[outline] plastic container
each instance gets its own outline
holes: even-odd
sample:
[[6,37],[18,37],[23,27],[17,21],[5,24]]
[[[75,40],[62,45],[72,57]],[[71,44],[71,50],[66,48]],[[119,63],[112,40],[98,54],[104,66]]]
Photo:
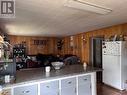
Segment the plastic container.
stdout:
[[46,66],[45,68],[45,72],[50,72],[51,67],[50,66]]

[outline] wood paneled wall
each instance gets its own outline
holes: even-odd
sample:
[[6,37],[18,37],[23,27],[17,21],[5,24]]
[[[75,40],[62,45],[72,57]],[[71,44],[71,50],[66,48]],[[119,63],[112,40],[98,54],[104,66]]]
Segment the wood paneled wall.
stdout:
[[[52,37],[45,37],[31,36],[15,36],[11,35],[9,36],[10,42],[12,45],[23,43],[21,42],[24,41],[26,42],[27,52],[28,55],[34,55],[38,53],[47,54],[52,54],[56,53],[56,48],[55,50],[56,44],[56,38]],[[34,44],[34,40],[48,40],[47,44],[45,45],[36,45]]]
[[[63,39],[64,43],[61,51],[57,50],[57,38],[51,37],[37,37],[37,36],[35,37],[31,36],[33,37],[25,36],[9,36],[10,38],[10,42],[12,45],[20,43],[23,41],[26,41],[27,47],[27,52],[29,55],[33,55],[38,53],[49,54],[73,54],[78,56],[83,60],[81,61],[85,61],[89,63],[90,44],[90,37],[104,36],[102,37],[107,38],[108,38],[113,35],[122,35],[120,34],[125,35],[127,35],[127,24],[120,24],[122,25],[117,25],[106,28],[101,29],[93,31],[86,32],[79,34],[75,35],[71,35],[73,36],[73,42],[74,44],[73,49],[70,45],[71,40],[70,38],[71,36],[64,37]],[[40,46],[38,46],[33,44],[33,40],[44,40],[42,39],[46,39],[48,40],[48,44],[45,46],[38,45]]]
[[127,35],[127,24],[120,24],[122,25],[117,25],[106,28],[101,29],[93,31],[85,32],[80,34],[74,35],[73,34],[74,41],[73,39],[74,43],[74,46],[73,50],[70,46],[70,37],[72,36],[65,37],[64,40],[64,44],[63,48],[61,52],[61,54],[74,54],[78,56],[83,60],[81,61],[85,61],[89,63],[89,59],[90,47],[90,37],[104,36],[102,37],[107,38],[108,38],[112,36],[113,35],[117,35],[115,34],[119,35],[123,34],[121,35]]

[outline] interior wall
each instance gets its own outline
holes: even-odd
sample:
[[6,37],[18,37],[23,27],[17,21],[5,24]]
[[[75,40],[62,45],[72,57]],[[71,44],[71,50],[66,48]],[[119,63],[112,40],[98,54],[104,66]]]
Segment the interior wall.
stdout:
[[127,24],[120,24],[122,25],[117,25],[101,29],[93,31],[85,32],[80,34],[74,35],[73,36],[73,42],[74,44],[73,49],[70,45],[71,39],[70,41],[71,36],[65,37],[64,40],[64,44],[63,48],[61,52],[63,54],[74,54],[78,56],[82,59],[82,61],[88,62],[89,64],[89,60],[90,46],[90,37],[93,37],[102,36],[106,39],[109,38],[114,35],[127,35]]
[[[108,38],[113,35],[122,35],[120,34],[125,35],[127,35],[127,24],[120,24],[122,25],[117,25],[101,29],[93,31],[85,32],[75,35],[64,37],[63,40],[64,44],[63,45],[62,50],[58,50],[57,47],[57,38],[51,37],[46,37],[30,36],[15,36],[11,35],[9,36],[10,42],[12,45],[21,43],[22,41],[26,41],[27,48],[27,52],[29,55],[33,55],[38,53],[49,54],[73,54],[78,56],[82,59],[81,60],[89,63],[90,44],[90,37],[103,36],[104,36],[105,39]],[[44,40],[42,39],[48,40],[48,44],[46,46],[36,45],[33,44],[33,40]],[[73,46],[70,46],[71,41],[73,44]],[[73,37],[73,40],[70,38]]]
[[[55,49],[56,45],[56,38],[52,37],[45,37],[31,36],[15,36],[11,35],[9,36],[10,42],[11,45],[20,44],[24,41],[26,42],[27,52],[28,55],[34,55],[38,53],[47,54],[55,54],[56,52],[56,47]],[[45,45],[36,45],[34,44],[34,40],[47,40],[47,44]]]

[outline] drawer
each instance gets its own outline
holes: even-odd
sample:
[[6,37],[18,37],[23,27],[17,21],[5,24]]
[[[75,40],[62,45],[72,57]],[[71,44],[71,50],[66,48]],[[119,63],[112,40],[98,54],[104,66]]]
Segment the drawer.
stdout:
[[63,79],[61,81],[61,88],[76,87],[76,78],[74,77],[75,78],[71,78]]
[[82,76],[79,76],[78,79],[78,84],[80,85],[84,84],[91,83],[91,75],[86,75]]
[[43,89],[45,91],[51,89],[59,89],[59,81],[52,81],[50,82],[41,83],[40,85],[40,89]]
[[38,87],[36,83],[35,85],[23,86],[14,88],[14,95],[38,95]]

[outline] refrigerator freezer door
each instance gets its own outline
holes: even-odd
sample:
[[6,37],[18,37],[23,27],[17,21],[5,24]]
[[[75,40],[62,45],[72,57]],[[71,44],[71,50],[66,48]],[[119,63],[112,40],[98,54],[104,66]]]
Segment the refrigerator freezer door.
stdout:
[[102,52],[104,55],[113,55],[118,56],[116,55],[121,55],[120,52],[120,50],[121,42],[115,41],[117,42],[113,41],[115,42],[104,42],[104,46],[103,44],[102,49],[103,49]]
[[105,55],[103,55],[103,70],[104,68],[103,75],[103,82],[106,84],[118,89],[122,90],[121,83],[121,69],[120,60],[120,56]]

